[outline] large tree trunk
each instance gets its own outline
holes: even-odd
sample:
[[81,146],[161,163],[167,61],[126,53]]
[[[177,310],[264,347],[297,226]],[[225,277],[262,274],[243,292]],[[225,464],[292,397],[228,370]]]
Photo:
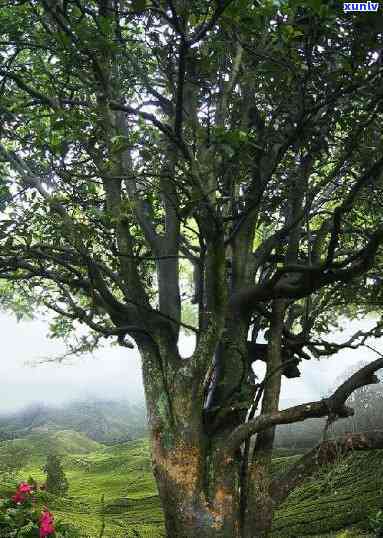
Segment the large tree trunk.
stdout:
[[155,434],[152,438],[152,458],[154,471],[164,512],[166,533],[167,538],[191,538],[197,536],[203,538],[238,538],[238,520],[234,490],[234,484],[230,483],[224,475],[215,478],[214,484],[209,484],[212,489],[211,497],[204,488],[205,479],[204,470],[206,463],[203,447],[189,444],[182,438],[176,438],[171,448],[165,448],[162,437]]
[[[206,431],[203,421],[199,399],[193,392],[193,385],[183,369],[173,373],[171,386],[164,379],[160,370],[154,368],[154,358],[149,363],[147,355],[143,362],[151,365],[148,372],[144,366],[144,376],[150,374],[149,382],[145,383],[149,423],[151,435],[152,463],[165,518],[166,538],[191,538],[197,536],[201,538],[258,538],[265,519],[269,522],[268,495],[265,495],[265,513],[258,512],[247,527],[245,535],[241,534],[239,501],[241,456],[239,451],[232,457],[225,457],[224,447],[228,433]],[[253,468],[263,472],[263,467],[254,462]],[[263,480],[257,477],[257,484],[263,484]],[[256,520],[262,524],[254,526]],[[228,421],[229,427],[233,425]]]
[[238,481],[239,462],[237,458],[224,458],[219,443],[205,431],[200,395],[196,394],[186,363],[184,368],[179,368],[165,379],[162,368],[155,368],[159,361],[158,349],[144,350],[143,363],[143,371],[151,440],[152,464],[164,513],[167,538],[239,538]]

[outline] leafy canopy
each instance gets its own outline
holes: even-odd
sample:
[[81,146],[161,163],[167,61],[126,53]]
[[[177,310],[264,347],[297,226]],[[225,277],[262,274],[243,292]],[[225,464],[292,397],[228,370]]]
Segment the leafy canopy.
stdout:
[[78,350],[94,348],[101,337],[117,337],[123,345],[127,333],[136,340],[160,329],[177,338],[181,316],[186,326],[202,334],[211,321],[210,314],[225,319],[226,297],[241,296],[241,290],[256,287],[239,309],[246,310],[256,331],[269,327],[270,300],[277,295],[289,299],[290,329],[306,336],[327,331],[341,312],[351,317],[381,308],[382,170],[381,14],[344,15],[336,2],[259,1],[175,2],[150,1],[112,2],[107,0],[39,2],[32,1],[4,2],[0,17],[1,136],[0,157],[0,262],[3,304],[23,313],[33,299],[33,307],[48,307],[58,315],[51,328],[55,336],[68,335],[78,321],[88,326],[92,334],[83,337]]

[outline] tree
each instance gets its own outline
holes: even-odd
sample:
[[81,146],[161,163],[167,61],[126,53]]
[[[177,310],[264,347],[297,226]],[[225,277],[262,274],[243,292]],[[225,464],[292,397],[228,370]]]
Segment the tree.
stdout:
[[[382,383],[379,384],[365,385],[354,391],[346,401],[346,405],[352,407],[354,414],[338,421],[322,419],[313,419],[298,423],[286,425],[277,429],[275,440],[275,446],[287,448],[302,449],[313,448],[324,438],[333,439],[345,434],[359,432],[367,432],[382,429],[383,396]],[[363,367],[367,365],[369,361],[363,360],[345,369],[341,375],[337,376],[331,388],[325,393],[325,397],[331,396],[338,386]],[[379,377],[381,382],[381,373]]]
[[[360,388],[351,394],[347,402],[354,410],[356,414],[341,421],[335,425],[335,432],[356,431],[360,432],[380,429],[383,406],[383,393],[381,384],[367,385]],[[344,381],[359,369],[368,363],[365,361],[361,361],[352,367],[347,368],[338,379],[339,383]],[[381,382],[381,373],[379,376]]]
[[63,496],[67,493],[68,489],[68,482],[63,469],[61,460],[59,456],[55,454],[48,454],[46,464],[43,471],[47,474],[46,483],[46,490],[50,493],[52,493],[56,495]]
[[0,469],[0,474],[3,480],[6,479],[15,479],[17,476],[17,474],[21,469],[28,461],[29,454],[27,448],[19,445],[11,441],[4,443],[3,450],[1,454]]
[[[50,329],[56,337],[68,336],[79,323],[91,330],[71,352],[95,348],[102,338],[116,338],[122,346],[137,346],[141,354],[154,468],[169,537],[260,537],[268,535],[273,509],[318,458],[305,459],[277,483],[271,481],[269,470],[275,427],[312,417],[344,417],[353,412],[344,402],[357,387],[376,382],[375,372],[383,366],[382,357],[355,373],[328,398],[279,411],[280,384],[299,374],[299,362],[363,344],[368,335],[359,332],[348,342],[335,345],[327,338],[341,313],[353,318],[370,311],[380,312],[383,229],[382,214],[382,38],[380,13],[343,14],[335,2],[266,0],[255,3],[239,0],[120,0],[58,0],[54,2],[32,0],[6,4],[1,13],[1,167],[6,201],[1,223],[0,275],[25,303],[48,308],[57,315]],[[179,356],[178,340],[182,328],[194,332],[196,347],[188,359]],[[382,447],[382,435],[372,434],[340,441],[341,446]],[[267,360],[266,377],[257,383],[251,366],[256,359]],[[383,323],[379,320],[371,333],[380,337]],[[266,346],[257,340],[261,332],[267,336]],[[186,282],[193,271],[192,295]],[[253,451],[249,440],[256,435]]]

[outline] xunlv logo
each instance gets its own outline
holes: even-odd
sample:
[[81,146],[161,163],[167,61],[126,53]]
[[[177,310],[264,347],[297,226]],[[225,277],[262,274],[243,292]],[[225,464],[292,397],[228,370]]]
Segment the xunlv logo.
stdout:
[[377,11],[379,7],[379,3],[376,3],[368,1],[369,2],[359,3],[345,3],[343,4],[343,8],[344,12],[348,12],[357,11],[361,12],[364,11],[369,12],[373,11]]

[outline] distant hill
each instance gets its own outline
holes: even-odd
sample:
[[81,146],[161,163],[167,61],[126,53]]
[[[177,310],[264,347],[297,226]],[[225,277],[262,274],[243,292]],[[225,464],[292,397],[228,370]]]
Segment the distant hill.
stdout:
[[146,432],[146,418],[144,404],[133,404],[121,401],[91,400],[93,401],[79,401],[60,406],[48,406],[40,404],[32,405],[17,413],[0,415],[0,441],[26,437],[32,433],[57,432],[64,430],[71,430],[84,434],[94,441],[106,444],[113,444],[133,440],[143,436]]
[[0,442],[0,463],[6,454],[14,454],[24,452],[26,460],[33,460],[36,458],[44,457],[51,453],[55,453],[64,456],[71,454],[87,454],[102,449],[103,445],[87,437],[86,434],[69,430],[63,430],[52,432],[33,432],[23,438],[19,438]]

